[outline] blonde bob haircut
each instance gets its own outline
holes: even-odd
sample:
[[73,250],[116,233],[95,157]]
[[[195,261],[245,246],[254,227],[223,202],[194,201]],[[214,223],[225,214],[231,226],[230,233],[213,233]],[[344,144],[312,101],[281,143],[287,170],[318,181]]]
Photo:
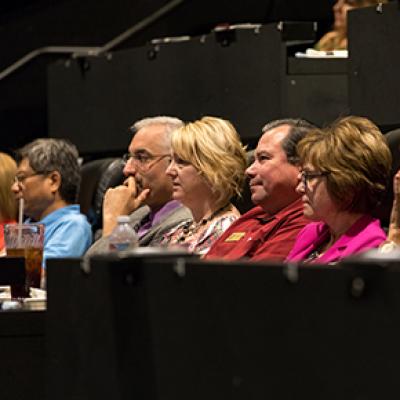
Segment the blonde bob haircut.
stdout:
[[247,164],[246,152],[240,140],[238,133],[229,121],[219,118],[207,116],[201,119],[191,123],[186,124],[172,133],[171,140],[172,151],[178,157],[194,166],[199,172],[208,182],[212,190],[217,196],[217,201],[221,206],[226,204],[235,195],[240,196],[245,178],[245,171]]
[[349,116],[338,120],[326,128],[313,131],[298,143],[298,151],[301,165],[310,164],[318,171],[327,172],[327,190],[341,210],[345,210],[357,213],[371,213],[378,203],[386,188],[390,174],[392,157],[383,135],[377,126],[365,117]]
[[0,152],[0,214],[3,221],[9,221],[16,220],[17,214],[17,203],[11,189],[16,173],[17,167],[16,163],[14,159],[8,155]]

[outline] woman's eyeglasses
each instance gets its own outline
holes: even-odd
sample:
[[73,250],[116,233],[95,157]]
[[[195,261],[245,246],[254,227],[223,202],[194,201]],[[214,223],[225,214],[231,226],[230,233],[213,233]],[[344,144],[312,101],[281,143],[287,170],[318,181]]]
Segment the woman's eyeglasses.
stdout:
[[308,188],[308,182],[313,179],[316,178],[326,176],[330,174],[330,172],[326,171],[325,172],[309,171],[301,171],[301,181],[305,188]]

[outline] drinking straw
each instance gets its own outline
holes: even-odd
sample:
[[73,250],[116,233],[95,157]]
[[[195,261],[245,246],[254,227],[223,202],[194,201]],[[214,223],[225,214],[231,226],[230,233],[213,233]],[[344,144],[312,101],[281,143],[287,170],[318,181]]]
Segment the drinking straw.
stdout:
[[22,225],[23,221],[24,203],[24,199],[21,197],[19,200],[19,211],[18,224],[21,225]]
[[23,221],[24,203],[24,199],[21,197],[19,200],[19,207],[18,226],[18,230],[17,247],[20,248],[22,247],[22,227]]

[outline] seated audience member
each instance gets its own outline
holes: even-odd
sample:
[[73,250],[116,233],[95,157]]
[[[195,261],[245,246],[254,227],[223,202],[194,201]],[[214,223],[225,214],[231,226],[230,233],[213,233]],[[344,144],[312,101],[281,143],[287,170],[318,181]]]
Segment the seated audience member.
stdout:
[[387,237],[381,228],[379,220],[372,218],[371,213],[385,190],[390,173],[391,163],[391,154],[382,134],[374,123],[365,118],[351,116],[340,119],[325,129],[314,131],[299,143],[298,150],[302,167],[298,189],[302,197],[305,216],[314,222],[307,225],[300,233],[293,248],[286,261],[299,261],[321,263],[329,263],[336,262],[345,257],[379,246]]
[[400,242],[400,169],[395,175],[393,179],[393,204],[390,219],[389,229],[386,241],[379,247],[382,252],[388,252],[392,250],[399,250]]
[[173,199],[177,200],[190,209],[194,219],[183,223],[165,235],[161,245],[185,247],[191,253],[204,254],[215,240],[241,215],[229,200],[234,196],[240,195],[245,177],[244,173],[246,166],[246,152],[235,129],[230,122],[219,118],[205,117],[200,120],[187,124],[174,132],[171,139],[172,153],[172,160],[167,170],[167,175],[172,179],[173,189]]
[[0,255],[5,255],[4,238],[4,225],[10,223],[15,223],[17,216],[17,203],[11,189],[11,185],[13,184],[16,173],[17,167],[15,160],[5,153],[0,153]]
[[76,257],[83,255],[91,243],[92,235],[90,226],[85,216],[80,213],[80,206],[76,204],[81,179],[78,158],[78,152],[75,146],[65,140],[57,139],[37,139],[20,149],[17,153],[17,159],[18,165],[14,183],[12,189],[17,199],[24,198],[24,215],[30,218],[25,222],[35,222],[43,224],[45,228],[44,237],[44,260],[51,258]]
[[165,233],[182,222],[191,218],[191,212],[177,201],[172,199],[172,180],[165,174],[170,161],[171,151],[170,137],[173,131],[183,125],[182,121],[176,118],[161,116],[151,118],[145,118],[135,123],[132,128],[134,135],[129,146],[129,153],[124,156],[126,162],[123,172],[126,177],[124,184],[108,190],[105,195],[103,205],[103,227],[102,236],[89,250],[86,255],[90,256],[99,253],[108,252],[109,246],[108,237],[117,223],[117,217],[121,215],[130,215],[132,225],[138,230],[140,246],[158,246]]
[[207,259],[219,258],[229,260],[235,260],[243,258],[254,260],[267,260],[284,261],[292,247],[299,232],[308,223],[302,212],[302,203],[299,194],[295,191],[298,181],[299,168],[296,146],[300,139],[304,138],[315,127],[306,121],[299,119],[285,119],[272,122],[263,127],[263,134],[254,153],[254,163],[245,171],[250,180],[251,198],[256,207],[247,212],[231,225],[228,229],[213,245],[205,257]]
[[334,23],[333,30],[325,34],[315,46],[316,50],[328,51],[339,50],[343,50],[347,49],[347,12],[352,9],[370,6],[375,6],[379,3],[386,3],[388,0],[337,0],[333,7],[334,17]]

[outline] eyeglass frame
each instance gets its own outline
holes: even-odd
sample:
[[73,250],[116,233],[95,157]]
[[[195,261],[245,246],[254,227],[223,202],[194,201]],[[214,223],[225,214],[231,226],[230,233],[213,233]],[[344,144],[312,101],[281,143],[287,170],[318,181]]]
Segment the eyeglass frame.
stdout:
[[313,179],[314,178],[327,176],[332,172],[328,171],[323,171],[319,172],[315,171],[301,171],[300,173],[301,177],[300,180],[304,188],[308,188],[308,183],[309,179]]
[[193,165],[188,161],[184,160],[174,155],[171,156],[169,167],[170,166],[175,165],[177,169],[181,170],[182,169],[187,166]]
[[[161,154],[139,153],[138,154],[132,153],[126,153],[122,156],[122,160],[125,166],[126,165],[133,160],[133,162],[141,171],[145,172],[149,171],[152,167],[162,159],[166,157],[171,157],[171,154]],[[139,159],[141,157],[147,158],[146,159],[145,163]]]
[[13,183],[19,185],[24,185],[25,180],[31,177],[40,175],[44,175],[47,173],[43,172],[35,172],[33,173],[25,176],[21,176],[15,175],[14,178]]

